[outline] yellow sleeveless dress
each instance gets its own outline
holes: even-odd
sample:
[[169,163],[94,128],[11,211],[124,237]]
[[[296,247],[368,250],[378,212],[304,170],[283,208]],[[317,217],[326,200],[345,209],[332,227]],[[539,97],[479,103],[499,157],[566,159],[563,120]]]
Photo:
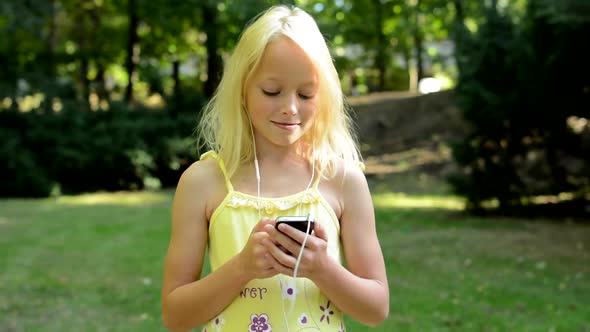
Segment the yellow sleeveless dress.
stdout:
[[[251,280],[235,299],[216,317],[203,326],[202,332],[267,332],[271,331],[280,332],[310,331],[339,332],[345,331],[342,313],[320,290],[312,281],[306,278],[293,278],[282,274],[269,278]],[[208,246],[211,268],[213,272],[243,249],[255,224],[259,221],[258,206],[261,205],[262,217],[276,218],[281,215],[305,215],[312,212],[316,222],[322,223],[328,235],[328,254],[341,264],[340,225],[334,211],[318,190],[320,175],[309,189],[289,196],[277,198],[262,198],[235,191],[227,175],[223,161],[212,150],[201,156],[201,160],[211,158],[216,160],[225,178],[225,183],[228,193],[211,217],[208,233],[209,238]]]

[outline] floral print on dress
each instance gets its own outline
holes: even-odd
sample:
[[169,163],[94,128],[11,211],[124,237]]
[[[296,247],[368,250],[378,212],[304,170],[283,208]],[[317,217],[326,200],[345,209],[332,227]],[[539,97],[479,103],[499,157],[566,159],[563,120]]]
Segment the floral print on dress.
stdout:
[[252,314],[251,317],[251,322],[249,326],[249,331],[256,332],[267,332],[272,331],[272,327],[269,322],[269,318],[267,314],[264,313],[260,315]]
[[304,313],[302,313],[298,319],[299,324],[304,325],[306,325],[308,322],[309,321],[307,315]]
[[323,314],[322,315],[320,318],[320,322],[324,322],[324,318],[329,325],[330,323],[330,315],[331,317],[334,313],[334,311],[329,309],[330,307],[331,301],[330,303],[329,299],[325,308],[323,305],[320,305],[319,307]]
[[288,285],[282,285],[282,298],[283,300],[287,299],[291,301],[293,301],[295,298],[297,293],[299,293],[299,290],[295,286],[293,282],[292,284]]
[[223,325],[225,325],[225,320],[222,315],[218,315],[211,323],[212,325],[212,329],[214,329],[218,332],[222,330]]
[[339,328],[338,331],[339,332],[345,332],[344,326],[343,323],[341,323]]

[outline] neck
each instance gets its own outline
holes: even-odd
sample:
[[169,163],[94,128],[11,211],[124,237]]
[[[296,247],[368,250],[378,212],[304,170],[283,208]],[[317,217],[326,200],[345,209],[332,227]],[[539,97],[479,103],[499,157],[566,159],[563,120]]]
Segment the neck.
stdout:
[[257,145],[256,156],[260,163],[267,163],[269,162],[281,166],[296,165],[307,164],[310,162],[311,150],[307,143],[299,143],[286,147],[267,144]]

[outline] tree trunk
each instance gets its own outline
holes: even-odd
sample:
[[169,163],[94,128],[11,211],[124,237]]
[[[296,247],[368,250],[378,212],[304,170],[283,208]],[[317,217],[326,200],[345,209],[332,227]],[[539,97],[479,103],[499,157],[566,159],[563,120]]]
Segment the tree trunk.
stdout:
[[179,97],[181,93],[181,85],[179,72],[180,62],[179,60],[174,60],[172,64],[172,76],[174,84],[174,88],[173,92],[174,96],[175,99]]
[[51,6],[50,5],[51,10],[49,14],[49,28],[47,42],[47,46],[48,56],[47,60],[48,66],[48,73],[51,77],[55,77],[56,70],[55,65],[55,52],[57,45],[57,29],[56,25],[57,15],[57,8],[58,6],[57,1],[53,0]]
[[126,69],[128,76],[128,83],[125,95],[125,99],[128,104],[133,101],[133,81],[134,71],[139,55],[137,46],[139,40],[137,30],[138,23],[137,4],[137,0],[128,0],[128,19],[129,17],[128,35],[126,61]]
[[[49,20],[49,28],[46,43],[47,50],[46,61],[46,74],[48,79],[55,83],[56,75],[56,70],[55,51],[57,47],[57,24],[56,26],[58,4],[56,0],[53,0],[50,5]],[[51,84],[50,88],[46,89],[46,93],[43,110],[48,113],[53,113],[53,100],[56,94],[55,84]]]
[[80,60],[80,76],[82,93],[83,105],[89,109],[91,108],[89,103],[90,97],[89,87],[90,83],[88,78],[89,66],[88,54],[84,54]]
[[170,111],[171,114],[174,115],[178,114],[183,104],[183,98],[181,88],[180,73],[179,69],[180,65],[180,60],[174,60],[172,64],[172,77],[174,84],[173,94],[172,99],[173,100]]
[[377,52],[375,60],[376,69],[378,70],[378,91],[385,91],[386,67],[386,56],[385,52],[386,44],[386,37],[383,31],[383,11],[381,7],[381,0],[374,0],[373,2],[376,15],[376,24],[377,48]]
[[454,34],[455,52],[454,50],[459,76],[463,71],[463,62],[462,57],[464,44],[467,31],[465,24],[465,17],[463,4],[463,0],[453,0],[453,6],[454,4],[456,14],[454,28]]
[[203,18],[205,25],[205,30],[207,37],[205,45],[207,50],[207,80],[204,86],[204,93],[206,97],[211,97],[215,91],[220,81],[220,75],[222,68],[221,59],[217,52],[218,45],[217,24],[217,12],[215,7],[211,7],[206,4],[202,8]]
[[457,24],[463,25],[465,17],[463,4],[463,0],[453,0],[453,4],[455,8],[456,15],[455,20]]
[[78,56],[79,62],[79,89],[80,97],[83,106],[86,110],[90,110],[89,97],[89,82],[88,77],[89,67],[90,45],[92,38],[91,28],[89,25],[89,11],[82,6],[74,18],[75,22],[76,31],[75,33],[79,48]]
[[413,66],[412,56],[412,52],[410,48],[405,47],[402,49],[402,53],[404,61],[408,75],[408,90],[414,92],[417,90],[417,83],[416,72]]
[[422,33],[420,29],[421,23],[421,18],[422,16],[420,12],[420,0],[417,0],[416,4],[414,8],[414,17],[415,19],[413,33],[414,31],[414,42],[416,61],[417,82],[419,83],[422,78],[424,78],[423,49],[423,38]]
[[100,63],[95,64],[97,65],[97,74],[95,80],[96,86],[96,93],[100,100],[106,100],[108,103],[110,100],[109,95],[106,88],[105,73],[105,68],[104,64]]

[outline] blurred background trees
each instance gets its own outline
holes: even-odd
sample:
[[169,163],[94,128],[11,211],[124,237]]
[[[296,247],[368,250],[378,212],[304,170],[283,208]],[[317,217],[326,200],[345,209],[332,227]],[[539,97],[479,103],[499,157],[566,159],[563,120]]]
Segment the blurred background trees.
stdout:
[[331,48],[346,94],[355,95],[383,91],[412,91],[416,93],[455,88],[456,101],[472,131],[452,148],[460,169],[451,179],[458,193],[468,196],[469,207],[476,210],[493,200],[503,207],[525,205],[539,195],[556,195],[587,202],[590,186],[588,177],[590,90],[589,54],[581,46],[589,34],[590,14],[587,0],[342,0],[244,1],[182,0],[155,1],[139,0],[4,0],[0,5],[0,159],[1,196],[45,196],[55,193],[172,187],[180,174],[198,155],[191,138],[200,108],[217,86],[224,61],[247,22],[269,5],[281,3],[297,5],[314,15]]
[[518,6],[502,8],[499,1],[493,1],[484,10],[484,21],[475,33],[469,34],[457,29],[460,42],[457,55],[460,70],[456,92],[458,104],[465,118],[472,126],[470,135],[454,145],[454,157],[462,167],[462,172],[450,178],[457,192],[469,198],[468,208],[476,211],[492,204],[504,211],[516,211],[526,207],[529,212],[536,203],[560,203],[562,211],[548,211],[549,204],[543,204],[543,213],[574,214],[587,214],[590,200],[590,133],[588,121],[590,114],[590,51],[580,45],[590,32],[590,3],[586,1],[529,0]]

